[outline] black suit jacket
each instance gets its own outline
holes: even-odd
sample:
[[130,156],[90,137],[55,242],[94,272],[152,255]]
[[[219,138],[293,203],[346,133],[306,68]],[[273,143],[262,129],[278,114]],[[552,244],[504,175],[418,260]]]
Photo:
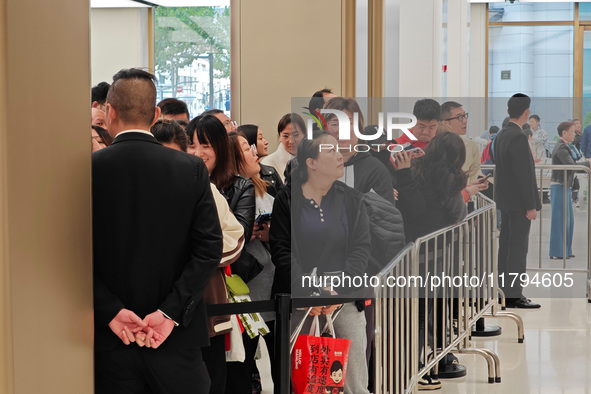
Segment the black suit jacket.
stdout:
[[500,131],[494,141],[493,157],[496,168],[494,181],[495,191],[495,200],[499,209],[507,211],[526,211],[534,209],[541,210],[541,205],[535,175],[535,166],[527,138],[518,125],[510,121],[507,126]]
[[132,132],[117,136],[111,146],[94,153],[92,158],[95,343],[96,351],[111,350],[124,345],[107,325],[123,307],[132,310],[141,318],[160,309],[179,324],[160,348],[197,348],[208,344],[205,308],[202,299],[202,293],[222,257],[222,235],[205,165],[195,156],[164,147],[151,136],[144,133]]

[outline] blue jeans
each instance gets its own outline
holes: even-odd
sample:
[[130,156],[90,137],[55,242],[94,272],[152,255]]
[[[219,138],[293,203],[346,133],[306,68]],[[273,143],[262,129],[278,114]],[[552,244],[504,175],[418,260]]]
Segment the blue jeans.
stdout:
[[[566,191],[566,201],[564,199],[564,185],[551,185],[551,205],[552,211],[551,230],[549,256],[563,258],[564,234],[566,230],[566,257],[573,255],[572,248],[572,244],[574,228],[574,220],[572,202],[572,192],[570,186]],[[564,205],[566,202],[566,229],[564,227],[564,218],[565,212]]]

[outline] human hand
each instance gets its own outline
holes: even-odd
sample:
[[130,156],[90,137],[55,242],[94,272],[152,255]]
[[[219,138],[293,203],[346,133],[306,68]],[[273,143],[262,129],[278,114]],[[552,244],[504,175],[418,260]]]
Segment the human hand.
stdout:
[[394,198],[396,202],[398,199],[399,191],[398,193],[397,189],[393,189],[394,193]]
[[402,151],[394,153],[394,157],[396,161],[397,167],[398,170],[406,168],[410,168],[411,164],[411,158],[407,151]]
[[145,347],[157,348],[168,338],[174,327],[174,322],[171,320],[166,318],[159,310],[146,316],[143,321],[145,325],[144,331],[147,333],[144,339]]
[[530,210],[529,209],[526,213],[526,218],[531,221],[531,220],[535,220],[537,216],[537,211],[534,209]]
[[269,233],[270,223],[268,222],[262,222],[258,228],[256,223],[253,232],[253,237],[260,240],[262,242],[269,242]]
[[112,320],[108,325],[115,335],[119,337],[125,345],[128,345],[132,342],[136,342],[136,337],[137,333],[143,330],[146,326],[143,320],[133,312],[125,308],[120,310],[118,314]]
[[487,189],[489,185],[488,181],[480,182],[477,181],[472,184],[467,186],[466,189],[469,193],[471,197],[472,196],[483,190]]

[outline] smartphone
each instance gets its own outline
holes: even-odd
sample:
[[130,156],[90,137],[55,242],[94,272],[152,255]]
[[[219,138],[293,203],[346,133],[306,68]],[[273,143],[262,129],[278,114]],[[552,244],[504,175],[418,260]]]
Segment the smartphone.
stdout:
[[487,181],[487,180],[493,176],[493,175],[494,174],[490,173],[488,174],[484,177],[479,179],[478,181],[479,183],[483,183]]
[[263,213],[258,216],[255,220],[255,223],[260,224],[261,224],[265,222],[269,222],[271,221],[272,213],[270,212],[266,212],[268,213]]
[[[419,147],[415,147],[407,150],[403,150],[409,155],[410,159],[411,159],[425,155],[424,151],[420,148]],[[397,168],[397,163],[395,158],[395,154],[400,152],[396,151],[392,151],[390,157],[390,159],[395,168]]]

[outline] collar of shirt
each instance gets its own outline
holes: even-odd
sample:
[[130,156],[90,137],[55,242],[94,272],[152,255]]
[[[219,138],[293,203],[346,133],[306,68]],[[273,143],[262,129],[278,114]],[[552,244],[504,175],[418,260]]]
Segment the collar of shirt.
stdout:
[[516,125],[521,129],[523,128],[520,126],[520,125],[513,121],[510,121],[510,123],[512,123]]
[[129,130],[125,130],[117,134],[116,137],[123,134],[128,133],[134,132],[141,133],[149,135],[153,137],[153,134],[148,131],[139,129],[131,129]]

